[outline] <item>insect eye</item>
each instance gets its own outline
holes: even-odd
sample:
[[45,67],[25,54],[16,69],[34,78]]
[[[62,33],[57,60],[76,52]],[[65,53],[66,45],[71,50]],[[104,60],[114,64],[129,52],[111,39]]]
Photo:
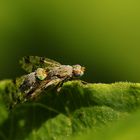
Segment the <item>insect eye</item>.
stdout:
[[79,77],[83,75],[82,73],[74,73],[75,78],[76,77]]
[[81,65],[74,65],[73,68],[73,73],[75,77],[79,77],[83,75],[84,73],[84,68],[83,70],[84,67],[79,66]]
[[38,68],[36,71],[36,77],[40,80],[44,80],[47,76],[46,70],[42,68]]

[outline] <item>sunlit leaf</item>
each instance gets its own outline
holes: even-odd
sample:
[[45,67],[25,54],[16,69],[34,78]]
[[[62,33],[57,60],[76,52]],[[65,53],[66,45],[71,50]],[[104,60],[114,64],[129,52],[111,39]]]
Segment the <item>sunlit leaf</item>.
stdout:
[[[118,120],[126,118],[132,112],[133,112],[140,107],[140,84],[126,83],[102,84],[82,84],[81,81],[71,81],[64,84],[60,93],[58,93],[54,90],[50,91],[44,91],[42,96],[37,100],[24,103],[20,103],[16,105],[13,109],[8,112],[5,106],[9,106],[8,101],[10,101],[11,94],[17,94],[11,81],[4,81],[0,83],[0,91],[1,98],[3,102],[4,107],[1,107],[1,111],[6,113],[1,120],[0,127],[0,139],[11,140],[30,140],[34,139],[45,140],[50,140],[55,139],[62,140],[76,135],[86,133],[90,129],[92,129],[94,133],[101,130],[104,126],[111,126],[113,122],[115,122]],[[5,99],[7,95],[7,100]]]

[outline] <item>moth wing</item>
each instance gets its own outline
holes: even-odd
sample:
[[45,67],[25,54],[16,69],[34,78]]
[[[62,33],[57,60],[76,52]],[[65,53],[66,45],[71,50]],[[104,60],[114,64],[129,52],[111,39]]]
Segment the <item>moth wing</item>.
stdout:
[[53,67],[59,66],[62,65],[58,62],[48,58],[36,56],[26,56],[24,57],[19,61],[22,68],[23,69],[27,72],[30,73],[36,70],[36,69],[41,67],[42,68],[49,69]]

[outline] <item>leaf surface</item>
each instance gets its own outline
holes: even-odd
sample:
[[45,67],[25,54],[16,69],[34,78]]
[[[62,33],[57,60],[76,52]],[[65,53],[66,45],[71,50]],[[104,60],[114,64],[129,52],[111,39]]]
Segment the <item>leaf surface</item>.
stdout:
[[69,137],[84,133],[91,129],[94,131],[92,132],[100,131],[103,127],[112,125],[112,122],[122,119],[126,118],[129,114],[140,108],[140,83],[135,84],[133,83],[122,82],[110,84],[82,84],[81,81],[71,81],[64,84],[60,93],[56,93],[56,90],[48,91],[44,91],[42,96],[36,101],[32,101],[24,103],[19,103],[15,108],[10,111],[6,109],[10,102],[12,102],[14,96],[12,94],[17,94],[13,84],[9,79],[4,81],[0,82],[0,109],[1,113],[0,122],[0,139],[3,140],[51,140],[55,139],[60,140],[64,140]]

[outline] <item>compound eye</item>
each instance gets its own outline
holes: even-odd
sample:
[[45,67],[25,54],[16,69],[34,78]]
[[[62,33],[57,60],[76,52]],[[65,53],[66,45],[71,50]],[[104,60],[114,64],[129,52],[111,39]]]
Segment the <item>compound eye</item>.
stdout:
[[84,72],[81,66],[79,65],[75,65],[74,64],[73,69],[74,76],[79,77],[83,75],[84,73]]
[[42,68],[38,68],[36,71],[36,77],[40,80],[44,80],[47,76],[46,70]]
[[74,71],[74,75],[77,77],[79,77],[83,75],[84,74],[83,71]]
[[79,77],[83,75],[84,74],[78,73],[74,73],[75,77]]

